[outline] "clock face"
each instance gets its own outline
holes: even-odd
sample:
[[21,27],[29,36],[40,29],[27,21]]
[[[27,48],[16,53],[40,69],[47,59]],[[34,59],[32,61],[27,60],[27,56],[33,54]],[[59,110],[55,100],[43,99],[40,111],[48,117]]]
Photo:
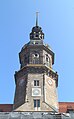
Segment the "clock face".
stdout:
[[41,88],[32,88],[32,96],[41,96]]
[[48,80],[48,84],[51,85],[52,85],[52,80]]
[[38,89],[34,89],[36,90],[33,90],[33,94],[35,95],[39,95],[40,91]]

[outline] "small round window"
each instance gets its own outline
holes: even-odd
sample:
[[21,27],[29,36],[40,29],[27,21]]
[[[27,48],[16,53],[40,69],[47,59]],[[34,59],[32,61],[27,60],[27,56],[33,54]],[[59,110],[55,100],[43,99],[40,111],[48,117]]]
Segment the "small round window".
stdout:
[[34,56],[35,58],[39,58],[39,54],[37,53],[35,53]]

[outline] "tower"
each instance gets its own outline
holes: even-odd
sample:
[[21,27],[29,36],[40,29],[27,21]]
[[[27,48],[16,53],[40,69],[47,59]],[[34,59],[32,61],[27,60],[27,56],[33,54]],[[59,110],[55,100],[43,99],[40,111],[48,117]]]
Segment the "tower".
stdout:
[[36,16],[36,26],[33,27],[31,32],[30,35],[30,41],[22,47],[20,54],[19,52],[20,66],[20,70],[16,72],[15,73],[15,81],[16,85],[14,101],[14,110],[17,111],[57,111],[58,109],[57,91],[58,81],[58,73],[53,70],[52,66],[54,63],[54,54],[50,47],[49,46],[44,44],[43,40],[44,38],[44,34],[41,27],[38,24],[38,13]]

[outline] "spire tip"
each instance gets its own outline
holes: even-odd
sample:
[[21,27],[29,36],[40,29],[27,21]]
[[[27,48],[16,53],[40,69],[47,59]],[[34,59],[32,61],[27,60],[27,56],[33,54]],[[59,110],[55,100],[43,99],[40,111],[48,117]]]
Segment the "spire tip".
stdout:
[[38,13],[40,12],[36,12],[36,26],[38,26]]

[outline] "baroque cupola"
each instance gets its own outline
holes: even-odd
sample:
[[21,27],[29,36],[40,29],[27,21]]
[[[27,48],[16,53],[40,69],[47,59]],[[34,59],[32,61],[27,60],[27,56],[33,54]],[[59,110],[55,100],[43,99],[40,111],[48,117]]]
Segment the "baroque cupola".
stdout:
[[30,34],[30,40],[43,40],[44,38],[44,34],[41,27],[39,26],[38,25],[38,13],[37,11],[36,18],[36,27],[35,25],[32,29],[32,32]]

